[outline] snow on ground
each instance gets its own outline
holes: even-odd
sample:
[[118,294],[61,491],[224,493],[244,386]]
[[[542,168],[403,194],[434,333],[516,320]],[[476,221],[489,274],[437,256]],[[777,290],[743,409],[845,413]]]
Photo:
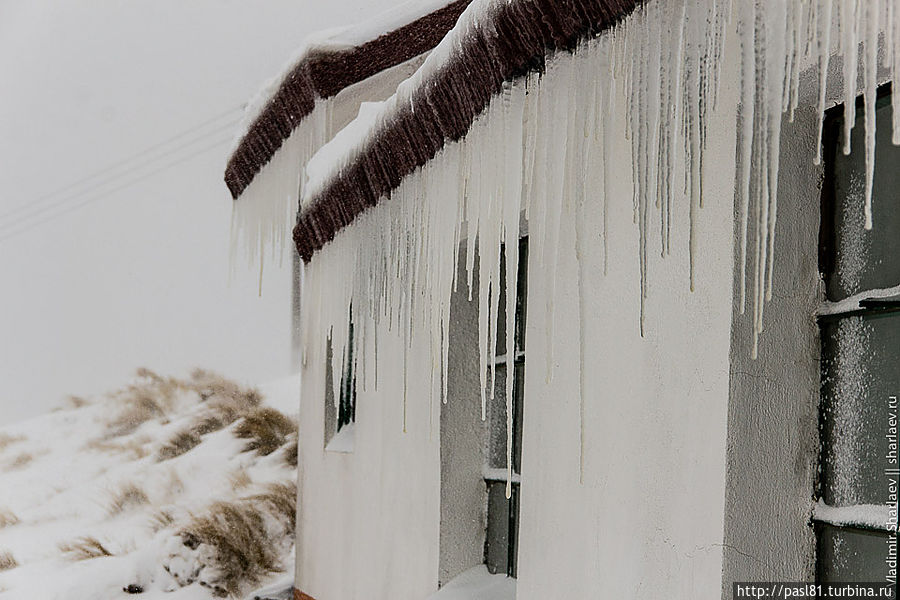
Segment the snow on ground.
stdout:
[[[66,408],[0,429],[0,600],[25,598],[99,600],[129,596],[123,589],[133,584],[143,590],[142,598],[205,599],[225,595],[225,589],[237,595],[283,579],[292,566],[296,452],[296,412],[300,378],[296,376],[264,385],[256,392],[200,370],[187,380],[176,380],[145,372],[126,388],[104,397],[71,400]],[[255,582],[245,572],[234,574],[243,557],[244,552],[259,569]],[[222,531],[240,533],[240,540],[224,539]]]
[[484,565],[479,565],[462,573],[449,582],[437,592],[429,597],[428,600],[516,600],[516,580],[501,574],[490,574]]

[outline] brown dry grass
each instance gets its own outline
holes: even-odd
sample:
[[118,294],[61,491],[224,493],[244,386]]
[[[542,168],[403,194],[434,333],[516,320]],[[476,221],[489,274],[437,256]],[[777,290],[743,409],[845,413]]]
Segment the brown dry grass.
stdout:
[[177,393],[193,389],[188,383],[173,377],[164,377],[149,369],[140,368],[136,371],[137,381],[112,394],[112,398],[123,407],[109,423],[108,431],[114,437],[127,435],[133,432],[144,423],[155,419],[164,420],[172,409]]
[[0,572],[12,569],[18,567],[18,562],[10,551],[0,551]]
[[254,451],[261,456],[270,454],[286,443],[289,436],[297,432],[297,424],[291,419],[276,409],[268,407],[261,407],[249,411],[237,425],[234,430],[235,437],[249,440],[244,447],[245,452]]
[[133,483],[127,483],[111,493],[110,501],[107,507],[107,513],[110,517],[115,516],[133,508],[144,505],[149,503],[149,499],[145,491]]
[[0,529],[16,525],[20,522],[19,518],[11,511],[7,509],[0,509]]
[[228,479],[231,487],[233,491],[238,491],[251,485],[252,484],[252,480],[248,473],[243,469],[238,469],[229,474]]
[[8,446],[14,443],[19,442],[25,440],[25,437],[20,435],[12,435],[4,432],[0,432],[0,451],[4,450]]
[[113,441],[105,439],[94,439],[89,441],[85,444],[85,448],[100,452],[119,453],[127,455],[134,460],[141,459],[149,454],[148,445],[150,441],[149,437],[143,436],[136,439],[129,439],[122,441]]
[[259,392],[254,388],[246,389],[234,382],[214,372],[198,368],[192,371],[188,385],[198,393],[203,401],[215,398],[228,398],[238,400],[243,404],[247,403],[252,406],[258,405],[261,399]]
[[180,456],[188,452],[200,444],[202,440],[200,435],[189,429],[185,429],[175,433],[169,441],[158,450],[157,455],[157,461],[160,462]]
[[24,452],[19,454],[8,463],[5,470],[15,470],[23,468],[31,463],[35,458],[33,454],[28,452]]
[[286,520],[289,524],[289,531],[294,531],[296,526],[296,512],[297,490],[296,484],[292,483],[271,483],[266,485],[263,492],[248,497],[246,500],[256,505],[263,504],[268,504],[272,509],[270,512],[279,517]]
[[84,536],[76,539],[70,542],[60,543],[57,548],[70,560],[75,561],[86,560],[95,558],[113,556],[113,554],[96,538],[92,536]]
[[55,412],[78,409],[88,405],[92,402],[83,397],[69,394],[59,406],[53,408],[52,411]]
[[149,522],[151,530],[155,533],[173,525],[175,521],[174,513],[169,509],[157,509],[151,516]]
[[293,439],[284,449],[282,453],[282,457],[285,463],[289,466],[294,467],[298,467],[298,443],[297,439]]
[[217,575],[215,580],[202,582],[220,596],[238,596],[246,586],[258,583],[264,575],[281,569],[280,561],[266,525],[267,515],[285,523],[285,530],[288,534],[294,530],[294,500],[296,496],[296,487],[288,484],[271,484],[261,493],[233,502],[215,502],[201,515],[193,517],[189,523],[181,529],[180,534],[185,545],[192,548],[208,543],[213,549],[213,558]]
[[190,428],[196,434],[201,436],[226,427],[260,404],[262,398],[257,390],[245,388],[213,372],[196,368],[188,379],[162,376],[147,368],[141,368],[136,371],[137,381],[111,395],[122,407],[109,424],[108,433],[113,437],[128,435],[145,423],[152,420],[165,421],[173,410],[176,397],[181,393],[194,392],[206,408]]
[[206,583],[221,595],[238,595],[247,583],[256,584],[262,576],[279,568],[279,559],[271,549],[267,535],[264,518],[260,511],[249,505],[216,501],[205,514],[194,518],[181,533],[186,545],[208,544],[214,548],[214,557],[220,574],[216,581]]
[[230,381],[218,375],[202,370],[195,370],[192,376],[192,385],[205,403],[206,409],[195,421],[191,428],[199,435],[204,435],[220,430],[234,422],[258,406],[263,398],[255,388],[245,389]]

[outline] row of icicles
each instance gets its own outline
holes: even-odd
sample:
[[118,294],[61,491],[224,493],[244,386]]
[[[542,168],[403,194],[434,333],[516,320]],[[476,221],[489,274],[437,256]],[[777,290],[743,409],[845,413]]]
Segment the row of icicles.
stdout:
[[[703,205],[704,157],[711,114],[716,108],[727,34],[735,25],[741,43],[741,72],[735,200],[740,217],[740,301],[742,313],[750,296],[755,359],[765,304],[772,294],[781,123],[785,115],[791,120],[798,103],[801,69],[811,60],[818,73],[818,112],[823,115],[833,32],[839,34],[845,109],[844,151],[849,152],[850,130],[854,125],[857,70],[856,52],[860,45],[866,125],[866,229],[874,223],[871,206],[879,35],[883,43],[880,65],[891,70],[900,65],[900,11],[897,0],[656,1],[646,3],[616,28],[548,61],[547,71],[508,84],[476,121],[464,139],[448,145],[431,161],[404,180],[388,199],[364,214],[314,257],[303,272],[302,318],[305,359],[323,362],[330,338],[334,373],[339,373],[348,340],[347,317],[351,314],[361,390],[377,384],[378,338],[385,325],[403,338],[405,351],[396,367],[404,376],[403,413],[405,426],[410,353],[420,335],[427,339],[432,367],[430,402],[447,397],[450,298],[459,285],[457,265],[461,245],[470,300],[477,289],[482,416],[495,379],[493,355],[499,313],[500,253],[503,248],[509,289],[514,289],[518,268],[517,244],[520,213],[525,212],[535,260],[528,279],[543,288],[547,303],[547,378],[553,369],[553,308],[563,207],[573,207],[581,323],[588,317],[583,285],[586,277],[584,215],[589,211],[601,211],[604,272],[607,264],[607,209],[610,175],[620,168],[614,146],[624,138],[630,143],[634,218],[639,230],[641,331],[648,288],[651,220],[659,223],[659,253],[666,257],[672,246],[673,208],[680,204],[689,214],[690,286],[695,277],[696,215]],[[580,474],[584,478],[586,330],[580,326]],[[513,373],[515,294],[507,296],[505,342],[508,372]],[[287,182],[301,180],[303,160],[269,175]],[[267,229],[259,214],[247,220],[255,230],[252,239],[263,248]],[[900,143],[900,94],[894,94],[893,140]],[[284,200],[284,191],[277,200],[263,193],[247,212],[274,212],[259,205]],[[506,378],[507,419],[512,419],[513,377]],[[512,453],[511,424],[508,420],[508,464]],[[490,19],[462,20],[471,28]],[[279,222],[272,230],[290,230],[290,223]],[[491,168],[481,168],[484,156],[491,157]],[[461,27],[450,36],[468,35]]]

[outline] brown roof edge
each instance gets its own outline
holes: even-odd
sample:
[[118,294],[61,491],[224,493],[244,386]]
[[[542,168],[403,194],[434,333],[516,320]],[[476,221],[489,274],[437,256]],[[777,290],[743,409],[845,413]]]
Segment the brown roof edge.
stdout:
[[360,150],[355,160],[344,168],[311,200],[300,214],[293,235],[298,252],[306,262],[357,216],[396,188],[402,179],[433,158],[446,142],[460,139],[506,81],[511,81],[543,66],[547,54],[556,50],[571,50],[581,40],[609,28],[632,12],[641,0],[522,0],[513,2],[499,2],[490,14],[483,15],[470,35],[461,40],[462,48],[423,85],[413,91],[411,101],[403,104]]
[[349,86],[431,50],[455,24],[459,16],[472,0],[456,0],[437,10],[399,28],[353,48],[338,50],[316,50],[309,53],[286,75],[281,85],[254,121],[229,159],[225,173],[225,181],[234,199],[238,198],[261,169],[272,157],[303,119],[312,112],[316,98],[330,98]]

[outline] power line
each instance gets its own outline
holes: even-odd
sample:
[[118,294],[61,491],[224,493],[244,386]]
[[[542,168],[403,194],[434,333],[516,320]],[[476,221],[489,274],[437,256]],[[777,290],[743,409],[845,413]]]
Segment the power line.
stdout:
[[4,235],[0,236],[0,243],[33,229],[63,215],[78,209],[105,197],[115,192],[133,185],[147,179],[152,176],[158,173],[166,170],[178,164],[185,162],[189,159],[213,149],[232,139],[229,136],[177,160],[166,164],[161,167],[129,181],[121,185],[89,198],[79,203],[69,206],[64,209],[50,215],[46,218],[30,224],[25,227],[9,232]]
[[[105,175],[152,152],[173,142],[181,139],[241,109],[245,106],[241,104],[227,110],[198,124],[150,146],[134,154],[106,166],[93,173],[32,200],[24,203],[5,212],[0,215],[0,221],[25,209],[30,208],[80,185]],[[232,121],[228,126],[234,126],[240,119]]]
[[55,201],[48,204],[34,206],[28,211],[4,222],[0,219],[0,231],[11,228],[24,221],[28,221],[37,216],[52,210],[72,200],[76,199],[124,178],[132,173],[142,170],[153,163],[166,158],[173,154],[220,133],[224,130],[231,130],[238,122],[234,121],[225,124],[166,151],[145,161],[140,162],[107,178],[98,181],[68,196],[64,196]]

